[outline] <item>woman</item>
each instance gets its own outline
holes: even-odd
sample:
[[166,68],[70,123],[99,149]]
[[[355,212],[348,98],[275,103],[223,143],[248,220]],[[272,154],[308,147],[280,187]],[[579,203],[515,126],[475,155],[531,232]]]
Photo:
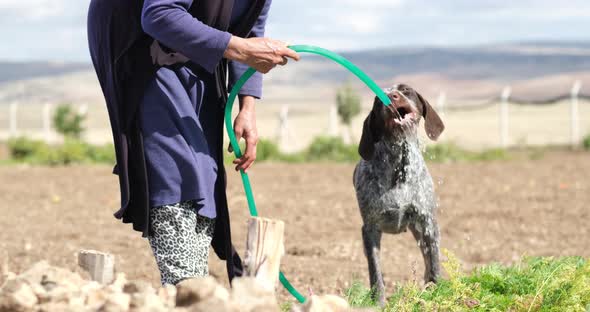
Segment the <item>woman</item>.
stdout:
[[[171,0],[91,0],[88,18],[88,33],[90,52],[107,104],[117,157],[115,172],[119,175],[122,207],[114,215],[148,237],[164,284],[175,284],[184,279],[208,274],[208,250],[211,242],[219,257],[226,260],[229,278],[241,274],[241,261],[232,246],[225,190],[225,173],[223,165],[223,113],[228,91],[249,65],[264,74],[275,66],[287,64],[287,58],[298,60],[299,56],[282,42],[262,37],[271,0]],[[247,170],[255,160],[257,136],[254,103],[261,95],[262,75],[256,74],[239,92],[239,112],[234,123],[236,136],[247,141],[244,156],[234,161],[236,170]]]

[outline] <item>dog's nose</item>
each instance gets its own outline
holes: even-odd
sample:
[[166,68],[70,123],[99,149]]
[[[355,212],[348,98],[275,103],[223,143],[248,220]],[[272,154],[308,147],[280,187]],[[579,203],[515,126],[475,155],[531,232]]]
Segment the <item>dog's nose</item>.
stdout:
[[396,101],[400,100],[400,97],[399,92],[395,91],[392,94],[392,98],[395,102]]

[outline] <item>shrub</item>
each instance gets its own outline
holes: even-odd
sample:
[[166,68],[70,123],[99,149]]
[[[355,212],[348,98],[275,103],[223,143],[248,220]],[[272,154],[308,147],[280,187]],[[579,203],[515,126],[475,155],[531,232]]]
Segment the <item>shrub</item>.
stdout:
[[280,160],[282,155],[277,145],[273,142],[269,140],[260,139],[257,145],[257,161],[276,160]]
[[509,155],[505,149],[490,149],[479,152],[474,152],[463,149],[453,143],[443,143],[441,144],[431,145],[427,146],[423,154],[425,159],[429,161],[440,162],[470,161],[484,161],[508,159]]
[[316,137],[308,148],[306,155],[306,159],[310,161],[342,161],[351,162],[358,161],[360,157],[357,151],[357,147],[354,145],[345,145],[341,138],[327,137]]
[[465,151],[461,149],[456,145],[452,143],[441,144],[431,145],[427,146],[423,154],[426,160],[437,162],[446,162],[462,160],[466,159]]
[[25,137],[19,137],[21,138],[12,139],[8,141],[8,147],[10,151],[11,158],[21,161],[29,159],[34,155],[38,154],[40,150],[47,148],[47,144],[41,141],[36,140],[32,140]]
[[583,148],[587,150],[590,150],[590,134],[586,136],[583,141]]
[[85,119],[84,115],[77,113],[73,111],[70,105],[66,104],[61,104],[63,105],[58,106],[53,117],[53,123],[55,128],[57,132],[61,134],[65,137],[69,137],[79,139],[84,131],[83,123]]
[[94,162],[103,163],[115,163],[116,159],[114,145],[112,144],[107,144],[101,146],[89,145],[87,150],[87,154],[89,159]]
[[66,139],[63,145],[57,147],[57,152],[58,150],[60,164],[66,165],[74,163],[80,163],[85,162],[89,160],[88,153],[89,149],[89,145],[81,141],[72,139]]
[[67,138],[62,145],[49,145],[41,141],[33,140],[24,137],[9,141],[8,145],[12,159],[21,162],[46,165],[67,165],[75,163],[93,162],[102,163],[115,163],[115,158],[114,148],[112,144],[101,146],[94,146],[73,138]]
[[343,123],[349,126],[353,118],[360,113],[361,107],[361,102],[360,98],[349,83],[348,83],[338,90],[336,99],[337,103],[337,112],[341,119]]

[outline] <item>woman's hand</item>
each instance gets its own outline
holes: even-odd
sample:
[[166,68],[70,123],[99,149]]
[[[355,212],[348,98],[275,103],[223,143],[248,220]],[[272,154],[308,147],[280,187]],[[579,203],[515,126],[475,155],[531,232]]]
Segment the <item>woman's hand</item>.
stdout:
[[[233,163],[236,165],[235,170],[237,171],[241,169],[245,171],[251,167],[256,158],[256,146],[258,142],[258,136],[256,124],[255,109],[255,98],[251,96],[239,96],[240,106],[240,110],[234,122],[234,132],[238,141],[243,137],[246,143],[246,147],[242,157],[234,160]],[[231,153],[233,150],[230,143],[230,145],[228,149]]]
[[244,39],[233,35],[224,54],[225,58],[241,62],[253,68],[262,73],[267,73],[277,65],[283,65],[287,64],[288,58],[298,61],[300,57],[296,52],[288,48],[286,44],[280,41],[267,38],[252,38]]

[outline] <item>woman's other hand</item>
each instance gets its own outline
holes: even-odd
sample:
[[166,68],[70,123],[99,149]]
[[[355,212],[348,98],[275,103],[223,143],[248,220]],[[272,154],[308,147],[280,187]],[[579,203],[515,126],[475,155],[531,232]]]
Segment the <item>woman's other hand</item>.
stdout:
[[285,65],[289,58],[298,61],[300,57],[296,52],[291,49],[283,42],[268,38],[259,38],[257,37],[244,39],[233,35],[224,54],[225,58],[241,62],[253,68],[262,73],[267,73],[277,65]]
[[[258,142],[258,135],[256,123],[255,108],[255,98],[251,96],[240,96],[240,110],[234,122],[234,132],[238,141],[242,138],[245,140],[246,144],[245,150],[241,158],[236,159],[232,162],[236,165],[235,170],[248,170],[254,162],[256,158],[256,146]],[[228,149],[232,153],[231,143]]]

